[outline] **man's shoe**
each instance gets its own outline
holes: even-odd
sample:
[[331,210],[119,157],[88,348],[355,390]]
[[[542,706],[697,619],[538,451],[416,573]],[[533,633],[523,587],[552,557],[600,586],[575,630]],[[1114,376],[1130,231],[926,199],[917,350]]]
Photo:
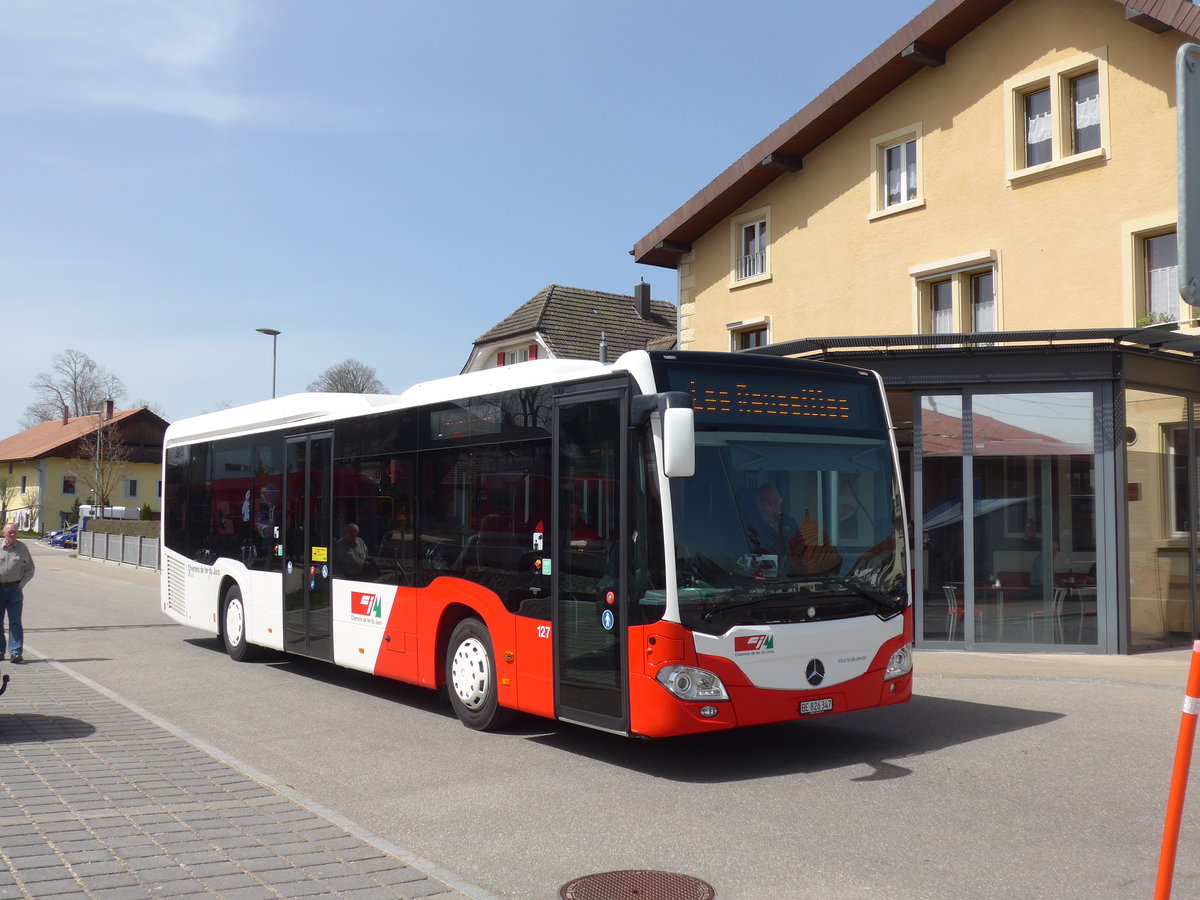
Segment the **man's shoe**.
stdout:
[[11,662],[15,664],[22,664],[24,661],[22,654],[14,654],[11,658]]

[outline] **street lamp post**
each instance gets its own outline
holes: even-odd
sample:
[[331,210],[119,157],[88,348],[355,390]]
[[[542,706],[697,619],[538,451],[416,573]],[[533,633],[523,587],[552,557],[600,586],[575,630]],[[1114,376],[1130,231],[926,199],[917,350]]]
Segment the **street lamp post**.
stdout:
[[96,447],[95,458],[95,481],[94,485],[95,501],[92,512],[94,518],[103,518],[101,504],[101,448],[103,436],[103,428],[105,419],[112,414],[109,409],[112,401],[106,398],[97,413]]
[[277,341],[278,335],[282,333],[278,330],[270,328],[257,328],[255,331],[272,337],[273,346],[272,357],[273,361],[272,368],[272,400],[276,397],[277,350]]

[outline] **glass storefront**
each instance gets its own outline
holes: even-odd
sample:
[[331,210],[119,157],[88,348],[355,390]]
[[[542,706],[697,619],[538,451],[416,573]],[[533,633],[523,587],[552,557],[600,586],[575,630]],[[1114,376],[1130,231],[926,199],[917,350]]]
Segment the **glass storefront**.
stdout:
[[[1200,393],[1200,334],[1146,329],[1055,333],[1051,343],[1032,345],[1027,335],[1012,337],[1013,347],[993,341],[969,346],[966,335],[947,335],[928,348],[909,347],[897,339],[863,338],[861,345],[832,348],[814,357],[877,370],[886,386],[905,480],[907,508],[916,552],[913,556],[916,643],[926,649],[1122,653],[1186,646],[1200,637]],[[808,341],[780,347],[795,352],[810,349]]]
[[926,394],[919,397],[915,462],[920,504],[915,511],[921,586],[920,632],[924,640],[966,646],[1057,645],[1096,648],[1100,638],[1099,615],[1102,604],[1097,575],[1096,393],[1092,390],[967,391],[960,394]]
[[1194,633],[1195,573],[1196,451],[1197,436],[1195,405],[1183,396],[1133,389],[1126,391],[1126,516],[1128,525],[1130,649],[1147,650],[1186,643]]

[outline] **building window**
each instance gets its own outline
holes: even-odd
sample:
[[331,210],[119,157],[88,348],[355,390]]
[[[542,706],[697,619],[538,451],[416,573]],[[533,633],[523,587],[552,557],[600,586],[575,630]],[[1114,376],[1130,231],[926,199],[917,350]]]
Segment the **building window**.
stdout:
[[741,226],[741,239],[740,250],[737,262],[738,280],[760,276],[765,273],[766,239],[766,220],[762,220]]
[[872,218],[923,206],[920,153],[921,125],[917,124],[873,138],[871,144],[873,174],[872,183],[873,198],[872,205]]
[[1071,79],[1072,150],[1076,154],[1098,149],[1101,145],[1099,78],[1098,72],[1091,72]]
[[76,476],[64,475],[62,478],[62,495],[76,495]]
[[1087,54],[1079,54],[1009,80],[1006,84],[1012,137],[1009,148],[1008,176],[1010,180],[1042,174],[1049,170],[1083,164],[1106,157],[1107,129],[1105,97],[1107,88],[1107,65],[1105,49]]
[[537,344],[531,344],[525,347],[515,348],[497,352],[496,357],[496,366],[513,365],[518,363],[538,359],[538,348]]
[[931,307],[931,332],[936,334],[951,333],[955,332],[953,312],[953,284],[951,280],[948,279],[929,283],[929,292]]
[[731,351],[748,350],[766,346],[770,343],[769,326],[769,321],[767,317],[759,317],[754,319],[744,320],[725,325],[730,335],[730,347]]
[[909,273],[915,280],[918,306],[916,321],[918,333],[944,334],[1000,331],[1000,321],[996,287],[997,281],[996,255],[994,250],[910,268]]
[[1176,231],[1141,238],[1142,276],[1145,303],[1137,323],[1144,325],[1166,322],[1175,322],[1180,320],[1180,300],[1178,282],[1178,256]]
[[971,318],[971,330],[978,332],[989,332],[998,330],[997,323],[994,284],[995,283],[994,270],[990,269],[970,274]]
[[138,495],[138,480],[131,478],[126,480],[125,497],[132,499],[136,499]]
[[1025,166],[1030,167],[1050,162],[1052,158],[1052,133],[1051,92],[1047,87],[1024,95],[1025,139]]
[[737,286],[767,279],[770,275],[769,216],[767,209],[759,209],[733,219],[732,244],[732,261],[731,282]]
[[22,475],[20,478],[20,488],[19,490],[20,494],[25,494],[27,491],[27,480],[28,476]]

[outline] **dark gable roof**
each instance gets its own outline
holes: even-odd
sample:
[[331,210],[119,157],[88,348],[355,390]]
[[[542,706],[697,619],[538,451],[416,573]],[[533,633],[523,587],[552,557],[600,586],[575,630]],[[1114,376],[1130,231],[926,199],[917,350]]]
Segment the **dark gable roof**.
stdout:
[[476,340],[475,347],[504,342],[539,333],[555,357],[571,359],[597,359],[600,337],[603,332],[611,360],[621,353],[635,349],[646,349],[649,342],[670,338],[673,344],[676,327],[676,308],[667,301],[651,301],[650,319],[642,319],[636,313],[634,297],[551,284]]
[[[1012,1],[1008,0],[936,0],[800,111],[756,145],[637,243],[632,252],[636,262],[676,269],[679,252],[714,227],[785,171],[768,164],[772,157],[803,157],[925,66],[919,61],[902,57],[902,53],[917,41],[943,52]],[[1130,15],[1143,14],[1194,38],[1200,38],[1200,9],[1187,0],[1114,0],[1125,5]]]

